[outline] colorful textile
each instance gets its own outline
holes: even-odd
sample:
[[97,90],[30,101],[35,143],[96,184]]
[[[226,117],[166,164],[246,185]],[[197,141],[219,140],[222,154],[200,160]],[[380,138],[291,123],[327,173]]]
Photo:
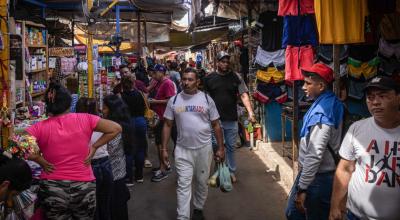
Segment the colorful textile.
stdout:
[[[279,4],[278,13],[279,16],[288,16],[286,15],[294,16],[306,14],[313,14],[314,12],[314,0],[279,0]],[[299,11],[299,1],[300,3],[300,14]]]
[[285,48],[289,45],[298,46],[307,45],[311,45],[315,46],[318,44],[316,27],[315,23],[315,19],[313,15],[304,15],[302,16],[285,16],[284,19],[283,35],[282,42],[282,47]]
[[297,47],[293,46],[289,46],[287,47],[285,57],[286,57],[285,72],[285,80],[292,81],[297,80],[301,80],[305,79],[301,72],[301,68],[310,67],[313,65],[314,57],[314,51],[312,46],[308,45],[307,46]]
[[344,44],[364,42],[364,31],[365,17],[368,13],[367,0],[315,0],[315,13],[319,37],[319,42],[322,44]]
[[285,76],[284,72],[278,70],[277,68],[273,67],[268,67],[266,71],[262,70],[258,70],[256,74],[258,80],[262,81],[266,83],[279,83],[284,81],[285,80]]
[[268,66],[272,63],[275,67],[279,67],[284,65],[285,63],[285,50],[283,49],[271,52],[270,52],[263,50],[260,46],[257,48],[257,52],[255,60],[256,63],[263,67],[267,67]]
[[356,79],[363,79],[367,80],[376,76],[378,68],[380,61],[379,57],[376,57],[368,62],[362,62],[353,58],[349,57],[348,60],[348,74],[352,77]]

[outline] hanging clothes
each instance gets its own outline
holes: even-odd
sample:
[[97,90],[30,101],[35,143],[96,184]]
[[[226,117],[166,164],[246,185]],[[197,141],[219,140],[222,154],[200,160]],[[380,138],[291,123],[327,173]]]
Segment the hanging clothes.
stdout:
[[310,45],[316,46],[318,44],[317,37],[317,32],[315,23],[315,19],[313,15],[304,15],[302,16],[285,16],[284,19],[282,46],[284,49],[289,45],[297,46]]
[[315,0],[315,13],[319,35],[319,42],[323,44],[342,44],[359,43],[365,41],[364,34],[364,30],[365,18],[368,14],[367,0]]
[[390,14],[385,14],[382,19],[381,21],[380,28],[380,32],[382,36],[385,40],[400,40],[400,13],[394,13]]
[[283,18],[279,16],[278,16],[276,12],[266,11],[261,14],[258,20],[258,24],[262,29],[262,41],[261,46],[264,50],[269,51],[274,51],[278,50],[282,48],[282,40]]
[[285,50],[283,49],[272,52],[265,51],[259,46],[256,53],[255,62],[260,65],[260,66],[265,67],[269,66],[271,63],[276,67],[284,66],[285,62]]
[[313,65],[314,61],[314,50],[312,46],[310,45],[298,47],[288,45],[286,50],[285,57],[286,57],[285,72],[285,80],[289,81],[300,80],[304,80],[304,77],[301,72],[301,68],[311,67]]
[[[313,14],[314,12],[314,0],[279,0],[279,4],[278,13],[279,16],[294,16],[308,14]],[[299,9],[300,8],[300,12],[299,14]],[[299,7],[299,3],[300,3],[300,7]]]

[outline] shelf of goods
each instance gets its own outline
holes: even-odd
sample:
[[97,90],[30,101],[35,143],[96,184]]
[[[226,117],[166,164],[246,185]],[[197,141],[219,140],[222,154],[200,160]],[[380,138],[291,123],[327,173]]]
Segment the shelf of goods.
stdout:
[[24,91],[28,91],[30,97],[25,97],[25,92],[22,92],[24,97],[15,103],[18,105],[26,105],[26,101],[31,99],[40,99],[44,94],[45,89],[47,88],[48,74],[48,35],[46,26],[29,21],[16,21],[16,33],[22,36],[22,48],[25,48],[22,52],[22,58],[23,62],[22,69],[22,78],[16,80],[22,81],[18,84],[21,88],[15,88]]

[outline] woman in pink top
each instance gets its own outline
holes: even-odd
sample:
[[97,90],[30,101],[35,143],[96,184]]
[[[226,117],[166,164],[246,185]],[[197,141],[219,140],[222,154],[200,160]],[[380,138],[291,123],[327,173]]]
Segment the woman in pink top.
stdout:
[[[28,128],[27,132],[36,138],[42,155],[31,155],[30,159],[35,161],[41,165],[45,172],[42,173],[39,194],[39,203],[44,212],[46,219],[93,219],[95,211],[95,192],[96,186],[94,177],[90,162],[96,151],[101,146],[106,144],[120,133],[122,129],[120,125],[114,122],[89,114],[69,113],[69,111],[72,99],[67,89],[57,84],[51,83],[45,94],[46,109],[50,119],[38,123]],[[93,131],[103,132],[103,136],[89,148],[89,144]]]

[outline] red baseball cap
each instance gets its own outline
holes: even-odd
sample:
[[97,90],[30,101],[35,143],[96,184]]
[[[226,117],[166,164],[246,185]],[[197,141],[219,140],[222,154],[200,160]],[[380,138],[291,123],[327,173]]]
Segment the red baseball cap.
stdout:
[[314,66],[302,68],[301,67],[302,73],[305,77],[309,76],[309,73],[313,73],[318,75],[327,82],[330,83],[334,81],[334,74],[332,69],[328,66],[324,64],[320,63],[316,63],[312,65]]

